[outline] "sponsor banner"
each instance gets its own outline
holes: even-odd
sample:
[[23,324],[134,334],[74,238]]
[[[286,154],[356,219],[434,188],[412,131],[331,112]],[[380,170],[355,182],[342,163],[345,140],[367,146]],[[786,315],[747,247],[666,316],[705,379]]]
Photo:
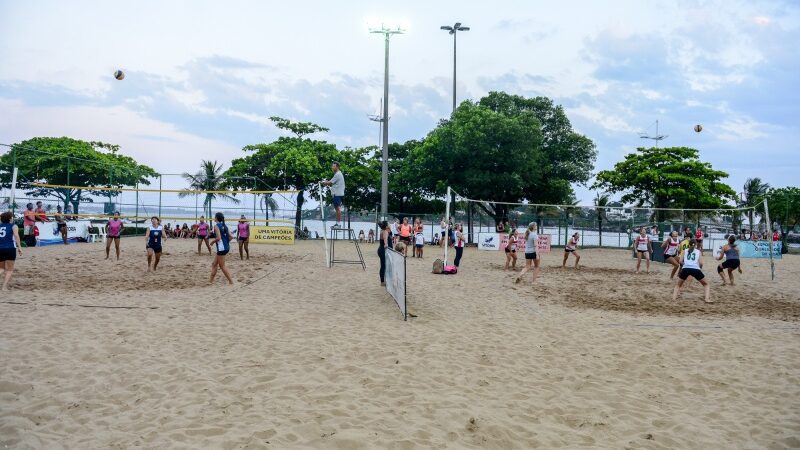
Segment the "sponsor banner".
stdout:
[[386,261],[385,282],[386,289],[395,301],[399,308],[404,319],[407,320],[406,295],[406,259],[402,254],[390,249],[386,249],[385,257]]
[[[548,234],[539,234],[537,245],[537,253],[549,253],[551,250],[551,245],[552,237]],[[517,248],[517,252],[525,253],[526,243],[524,237],[524,232],[522,233],[518,233]],[[504,251],[508,244],[508,234],[499,234],[500,243],[499,250]]]
[[293,227],[270,226],[250,226],[250,242],[256,244],[270,244],[289,245],[294,244],[295,238],[295,231]]
[[[753,241],[747,240],[737,240],[736,244],[739,249],[740,254],[740,258],[770,258],[770,241],[766,240]],[[782,241],[773,241],[772,253],[774,259],[781,259]],[[727,241],[719,240],[714,243],[714,257],[718,257],[723,245],[727,244]]]
[[[53,242],[62,242],[61,234],[57,227],[57,223],[53,221],[51,222],[37,222],[35,226],[38,228],[39,234],[38,239],[41,244],[45,244]],[[80,238],[86,239],[89,234],[89,228],[92,223],[88,220],[82,220],[78,221],[66,221],[68,239],[73,240]],[[23,229],[20,229],[20,234],[22,234]]]
[[500,250],[500,242],[503,235],[501,232],[501,234],[490,232],[482,232],[478,234],[478,249],[488,251],[495,251]]

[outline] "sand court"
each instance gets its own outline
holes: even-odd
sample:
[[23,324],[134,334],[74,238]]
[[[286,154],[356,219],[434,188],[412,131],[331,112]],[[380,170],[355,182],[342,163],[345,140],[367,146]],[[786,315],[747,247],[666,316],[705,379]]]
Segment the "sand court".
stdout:
[[583,270],[560,269],[560,252],[545,256],[538,282],[513,285],[513,272],[503,272],[504,254],[467,249],[459,275],[439,276],[428,273],[438,249],[428,246],[424,260],[407,259],[409,310],[419,317],[403,322],[395,303],[378,284],[376,246],[363,245],[368,270],[353,265],[325,268],[321,242],[300,241],[296,246],[251,246],[251,261],[239,261],[235,248],[227,259],[236,284],[206,286],[212,257],[195,255],[196,241],[167,239],[159,272],[147,275],[143,240],[125,238],[121,262],[104,261],[104,247],[90,244],[28,249],[19,261],[12,289],[0,305],[4,325],[0,331],[0,443],[11,448],[549,448],[786,448],[800,445],[800,390],[799,257],[788,255],[776,263],[777,281],[770,281],[765,260],[746,260],[736,286],[721,287],[710,258],[705,270],[716,304],[704,305],[697,282],[673,305],[668,265],[654,263],[650,275],[633,275],[634,261],[622,250],[581,250]]

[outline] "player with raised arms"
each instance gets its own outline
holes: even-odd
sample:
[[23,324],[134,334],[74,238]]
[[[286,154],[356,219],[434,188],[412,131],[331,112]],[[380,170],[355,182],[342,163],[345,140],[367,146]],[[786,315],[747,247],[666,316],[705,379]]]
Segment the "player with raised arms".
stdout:
[[114,243],[116,256],[116,260],[119,260],[120,254],[120,241],[121,233],[124,227],[123,223],[120,219],[120,212],[115,212],[112,218],[108,222],[106,226],[107,233],[106,244],[106,261],[110,256],[110,248],[113,241]]
[[576,231],[568,241],[565,247],[562,265],[562,268],[565,268],[568,259],[570,254],[573,254],[575,257],[575,266],[576,270],[579,266],[580,256],[577,252],[577,249],[580,235]]
[[710,284],[704,279],[704,275],[702,271],[703,263],[703,259],[702,252],[696,248],[696,241],[692,238],[689,242],[689,246],[681,256],[681,260],[682,268],[678,276],[679,279],[674,288],[673,293],[673,301],[676,301],[682,287],[687,278],[691,277],[696,279],[703,285],[705,292],[705,303],[714,303],[710,299]]
[[213,284],[218,268],[221,270],[228,281],[228,284],[233,285],[232,277],[225,264],[225,257],[228,253],[230,249],[230,243],[232,237],[228,228],[225,223],[224,215],[220,212],[216,212],[215,217],[214,234],[215,236],[213,244],[215,245],[217,250],[215,258],[212,264],[212,268],[210,277],[209,284]]
[[151,225],[146,231],[145,236],[147,255],[147,259],[148,265],[147,272],[151,272],[151,263],[152,265],[152,271],[155,272],[160,261],[162,249],[163,226],[160,225],[160,219],[154,215],[151,219]]
[[672,231],[667,239],[661,245],[664,251],[665,262],[669,263],[673,266],[670,279],[673,279],[680,268],[679,257],[679,252],[680,242],[677,231]]

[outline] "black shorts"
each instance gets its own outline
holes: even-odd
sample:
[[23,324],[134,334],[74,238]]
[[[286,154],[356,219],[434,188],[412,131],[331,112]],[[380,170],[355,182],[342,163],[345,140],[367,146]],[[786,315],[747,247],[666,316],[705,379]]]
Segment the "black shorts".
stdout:
[[66,228],[67,224],[65,223],[58,223],[57,226],[57,230],[60,231],[61,231],[62,228]]
[[563,250],[567,253],[575,252],[577,250],[575,249],[570,249],[566,248]]
[[415,244],[415,247],[419,249],[422,249],[424,246],[424,244]]
[[641,250],[637,250],[637,253],[642,254],[640,255],[644,256],[644,254],[649,253],[649,250],[645,250],[643,251]]
[[245,242],[249,240],[249,237],[239,237],[236,239],[240,242]]
[[442,238],[444,237],[446,233],[445,231],[441,231],[441,234]]
[[209,237],[206,235],[197,235],[197,239],[202,240],[206,239]]
[[216,252],[216,255],[219,256],[224,256],[228,254],[229,253],[229,249],[225,250]]
[[505,250],[506,253],[516,253],[516,250],[515,249],[513,250],[508,247],[506,247]]
[[664,254],[665,261],[666,260],[670,258],[676,258],[678,257],[677,252],[675,255],[672,255]]
[[410,244],[411,242],[411,237],[402,237],[401,235],[400,240],[401,241],[405,243]]
[[682,268],[678,276],[682,280],[686,280],[690,276],[694,277],[698,281],[703,279],[704,275],[702,271],[698,269],[688,268]]
[[525,259],[528,260],[535,260],[537,255],[536,252],[530,253],[525,252]]
[[147,245],[146,248],[150,250],[153,250],[154,253],[162,253],[162,246],[160,245],[153,246]]
[[112,240],[116,239],[119,240],[120,238],[120,236],[112,236],[108,235],[107,238],[107,239]]
[[718,267],[718,273],[722,273],[724,269],[731,269],[731,270],[739,268],[740,264],[740,260],[738,259],[728,259],[730,260],[726,260],[719,266]]
[[0,249],[0,262],[9,261],[15,261],[17,256],[17,249],[15,248],[2,248],[4,249]]

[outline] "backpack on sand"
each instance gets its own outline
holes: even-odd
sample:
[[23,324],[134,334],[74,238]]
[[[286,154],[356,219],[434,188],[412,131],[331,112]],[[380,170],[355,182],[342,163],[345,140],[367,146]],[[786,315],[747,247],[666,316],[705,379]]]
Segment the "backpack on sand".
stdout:
[[436,259],[433,263],[432,273],[437,274],[442,274],[444,270],[444,262],[440,259]]
[[444,267],[443,274],[456,274],[458,269],[456,266],[452,265],[447,265]]

